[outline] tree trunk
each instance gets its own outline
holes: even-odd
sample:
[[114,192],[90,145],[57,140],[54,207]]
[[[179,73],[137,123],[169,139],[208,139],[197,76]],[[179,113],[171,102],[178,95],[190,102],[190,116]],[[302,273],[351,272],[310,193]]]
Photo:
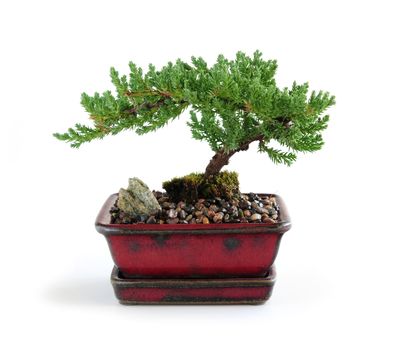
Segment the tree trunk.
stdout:
[[231,157],[236,153],[244,150],[248,150],[250,144],[255,141],[263,141],[263,135],[259,135],[247,141],[242,143],[238,148],[230,151],[226,153],[222,150],[216,152],[210,161],[207,166],[204,174],[205,178],[209,178],[210,176],[218,174],[224,166],[228,164]]
[[207,166],[205,172],[205,178],[209,178],[210,176],[218,174],[224,166],[228,164],[231,157],[233,155],[237,152],[237,150],[231,151],[227,153],[226,154],[223,150],[215,153],[214,155]]

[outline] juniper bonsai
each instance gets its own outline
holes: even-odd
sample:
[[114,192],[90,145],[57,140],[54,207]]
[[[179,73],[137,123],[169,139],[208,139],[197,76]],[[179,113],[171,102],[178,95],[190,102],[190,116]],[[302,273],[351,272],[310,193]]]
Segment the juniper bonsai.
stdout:
[[79,147],[83,143],[109,135],[114,135],[124,130],[133,130],[139,135],[154,131],[180,116],[186,109],[190,109],[190,119],[188,123],[194,139],[207,141],[214,153],[202,177],[208,180],[219,174],[221,170],[237,152],[248,150],[251,143],[257,142],[259,152],[266,153],[273,162],[291,165],[296,159],[296,152],[312,152],[320,149],[323,145],[322,132],[327,126],[330,117],[324,114],[325,110],[335,103],[335,98],[327,92],[309,92],[308,84],[293,83],[291,88],[278,88],[274,78],[278,63],[274,60],[264,60],[260,52],[256,51],[251,58],[239,51],[234,60],[228,60],[223,55],[219,55],[215,64],[210,66],[200,57],[192,57],[190,64],[179,59],[174,63],[170,62],[159,71],[151,63],[146,73],[133,62],[129,63],[130,71],[129,76],[121,75],[112,67],[110,73],[111,79],[116,89],[115,95],[110,91],[90,96],[84,92],[81,97],[81,104],[89,114],[93,122],[92,126],[77,124],[65,133],[54,133],[56,138],[70,143],[72,147]]

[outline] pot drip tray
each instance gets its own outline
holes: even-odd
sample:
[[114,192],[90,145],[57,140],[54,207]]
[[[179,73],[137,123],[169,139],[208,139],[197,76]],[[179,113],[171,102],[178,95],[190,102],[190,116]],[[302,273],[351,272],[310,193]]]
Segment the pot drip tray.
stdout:
[[275,280],[276,275],[274,266],[272,266],[265,277],[239,278],[217,278],[195,279],[154,279],[124,278],[117,267],[114,267],[111,276],[111,282],[113,286],[115,294],[121,304],[212,304],[263,304],[271,295]]

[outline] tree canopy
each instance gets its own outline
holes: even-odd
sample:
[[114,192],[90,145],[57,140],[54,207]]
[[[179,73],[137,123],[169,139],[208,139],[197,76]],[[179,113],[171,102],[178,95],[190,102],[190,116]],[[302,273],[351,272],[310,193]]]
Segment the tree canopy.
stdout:
[[[161,128],[181,115],[186,109],[190,109],[190,119],[188,123],[194,139],[207,141],[215,154],[207,168],[208,174],[217,173],[234,153],[248,149],[249,143],[258,142],[258,150],[267,154],[276,163],[292,164],[296,159],[296,152],[312,152],[320,149],[323,145],[322,132],[327,126],[330,117],[324,114],[327,108],[335,104],[335,98],[327,92],[310,92],[307,83],[299,84],[294,82],[290,88],[278,88],[274,76],[278,67],[276,60],[263,60],[261,52],[257,51],[250,57],[239,51],[234,60],[228,60],[223,55],[219,55],[215,64],[210,66],[200,57],[192,57],[191,62],[187,63],[179,59],[174,63],[170,62],[158,71],[151,63],[146,72],[131,61],[129,65],[130,71],[129,75],[120,75],[113,67],[109,73],[116,92],[107,91],[90,96],[84,92],[81,97],[81,104],[88,113],[93,122],[92,126],[77,124],[66,132],[53,134],[57,138],[70,143],[73,148],[95,139],[100,139],[107,135],[114,135],[124,130],[133,130],[138,134],[144,134]],[[270,141],[282,147],[270,147]]]

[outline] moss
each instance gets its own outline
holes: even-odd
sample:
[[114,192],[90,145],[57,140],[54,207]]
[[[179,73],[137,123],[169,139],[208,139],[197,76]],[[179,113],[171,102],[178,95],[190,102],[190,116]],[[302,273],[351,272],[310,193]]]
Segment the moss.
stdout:
[[203,173],[194,173],[181,177],[177,177],[163,183],[163,187],[172,201],[185,201],[189,202],[194,201],[200,198],[213,198],[218,197],[226,199],[230,199],[239,193],[239,187],[238,174],[234,172],[223,171],[206,179],[205,178]]

